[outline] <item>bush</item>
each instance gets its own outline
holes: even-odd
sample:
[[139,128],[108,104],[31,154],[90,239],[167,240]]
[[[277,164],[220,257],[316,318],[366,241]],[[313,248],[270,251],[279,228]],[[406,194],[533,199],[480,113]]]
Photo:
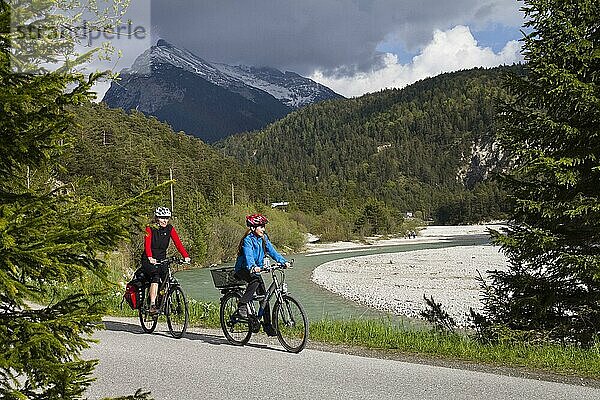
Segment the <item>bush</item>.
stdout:
[[349,216],[341,213],[337,208],[329,209],[325,211],[320,215],[314,218],[315,221],[312,228],[313,229],[312,233],[319,236],[321,240],[326,242],[333,241],[347,241],[352,239],[352,232],[353,224]]
[[277,210],[271,210],[266,213],[270,222],[267,228],[267,231],[269,238],[278,251],[289,253],[300,251],[305,246],[306,227],[300,224],[291,217],[291,215],[283,211]]

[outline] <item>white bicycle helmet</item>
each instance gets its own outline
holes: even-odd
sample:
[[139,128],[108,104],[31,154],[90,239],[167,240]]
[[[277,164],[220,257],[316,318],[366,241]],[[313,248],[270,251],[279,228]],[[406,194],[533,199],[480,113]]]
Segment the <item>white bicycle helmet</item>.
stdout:
[[172,215],[170,209],[166,207],[157,207],[154,213],[155,217],[164,217],[171,218]]

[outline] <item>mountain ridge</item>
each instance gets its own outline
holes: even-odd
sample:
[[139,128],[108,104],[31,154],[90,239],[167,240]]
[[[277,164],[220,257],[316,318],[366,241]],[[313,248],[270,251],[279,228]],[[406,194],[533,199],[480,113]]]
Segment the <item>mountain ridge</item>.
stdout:
[[[119,82],[113,83],[102,100],[111,108],[135,109],[168,123],[176,130],[183,130],[208,142],[213,142],[236,133],[259,129],[301,107],[325,100],[342,97],[330,89],[311,80],[289,71],[283,72],[271,67],[234,66],[206,61],[188,50],[178,48],[161,38],[155,46],[148,49],[137,58],[131,67],[122,70]],[[208,109],[195,111],[208,105]]]

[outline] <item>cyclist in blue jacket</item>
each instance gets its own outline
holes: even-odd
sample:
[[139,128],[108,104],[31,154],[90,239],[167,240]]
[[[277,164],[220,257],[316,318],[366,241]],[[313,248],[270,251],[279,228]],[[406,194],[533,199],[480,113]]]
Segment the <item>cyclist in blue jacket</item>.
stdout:
[[[266,288],[263,280],[259,273],[264,266],[264,260],[267,255],[274,259],[278,263],[289,265],[286,259],[278,253],[269,240],[265,232],[265,226],[268,222],[267,218],[260,214],[254,214],[246,217],[246,224],[248,229],[240,241],[238,248],[238,255],[235,265],[235,276],[239,279],[246,281],[248,284],[245,292],[239,301],[238,310],[238,314],[242,317],[247,318],[248,314],[247,303],[251,302],[255,292],[260,295],[266,294]],[[268,302],[264,307],[263,324],[264,332],[269,336],[275,336],[276,333],[271,323],[271,314]]]

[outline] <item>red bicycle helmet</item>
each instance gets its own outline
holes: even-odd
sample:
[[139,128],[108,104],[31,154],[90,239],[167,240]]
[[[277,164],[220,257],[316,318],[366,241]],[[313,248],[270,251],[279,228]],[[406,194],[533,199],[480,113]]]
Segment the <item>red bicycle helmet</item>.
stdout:
[[264,225],[269,222],[268,221],[268,220],[264,215],[260,214],[254,214],[246,217],[246,225],[249,227],[255,227],[259,226]]

